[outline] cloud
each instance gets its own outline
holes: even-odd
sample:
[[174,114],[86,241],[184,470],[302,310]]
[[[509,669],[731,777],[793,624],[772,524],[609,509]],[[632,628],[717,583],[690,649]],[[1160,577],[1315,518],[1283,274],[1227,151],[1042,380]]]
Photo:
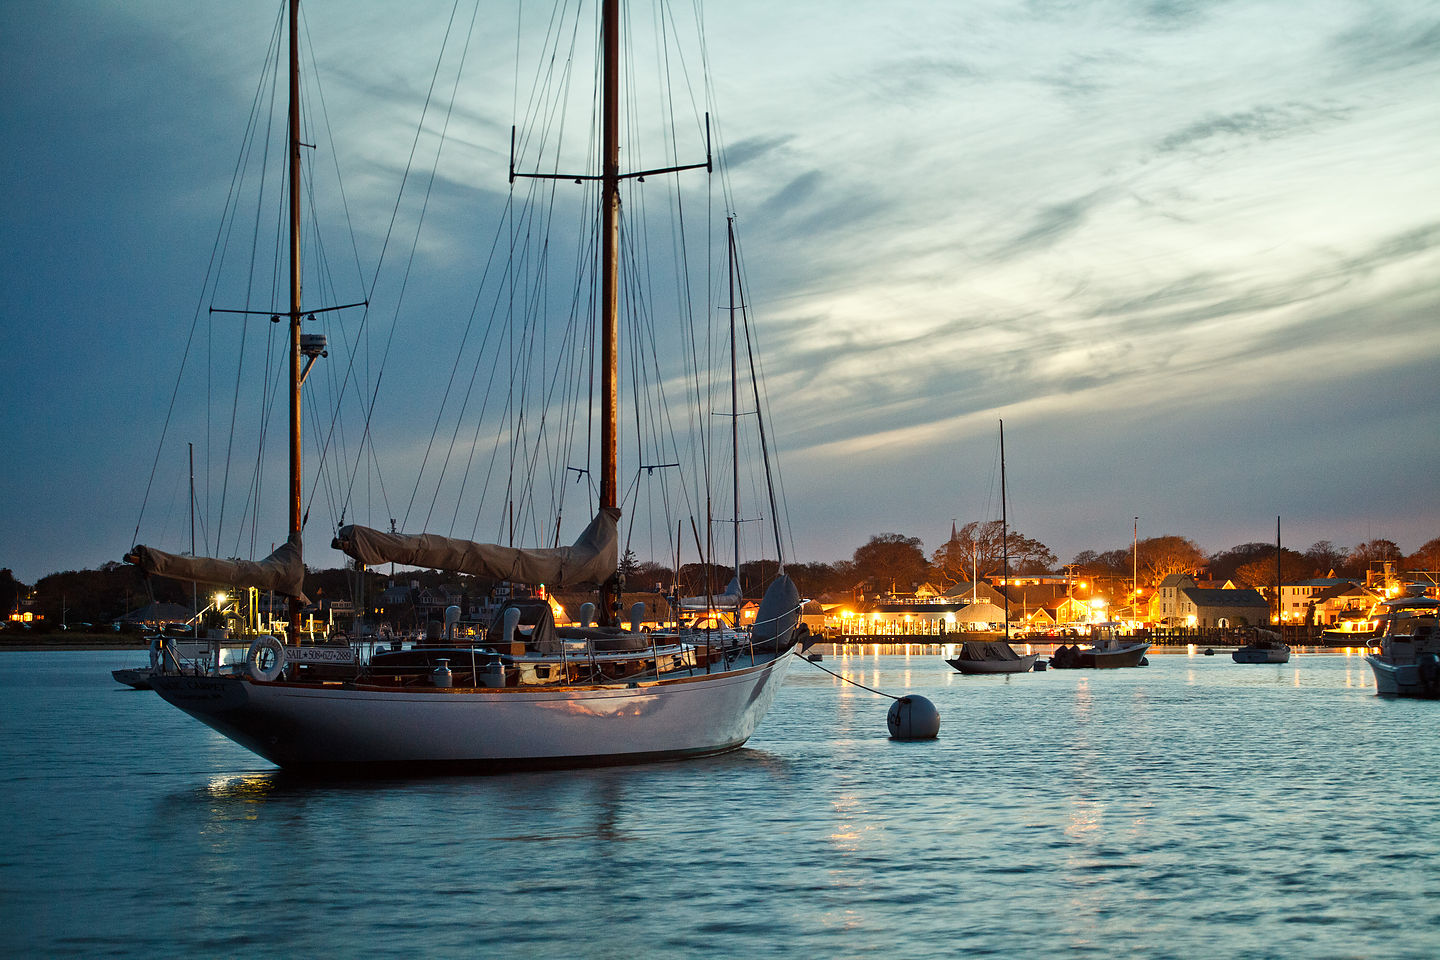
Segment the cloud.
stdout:
[[1205,150],[1216,152],[1251,142],[1264,141],[1311,133],[1327,123],[1344,120],[1348,112],[1335,108],[1323,108],[1301,103],[1291,103],[1279,106],[1262,106],[1221,116],[1208,116],[1164,137],[1156,147],[1159,153]]
[[991,255],[991,259],[1002,260],[1049,247],[1070,236],[1082,227],[1091,213],[1104,199],[1104,191],[1095,191],[1089,194],[1065,202],[1042,207],[1033,215],[1030,225],[1022,232],[1005,243]]

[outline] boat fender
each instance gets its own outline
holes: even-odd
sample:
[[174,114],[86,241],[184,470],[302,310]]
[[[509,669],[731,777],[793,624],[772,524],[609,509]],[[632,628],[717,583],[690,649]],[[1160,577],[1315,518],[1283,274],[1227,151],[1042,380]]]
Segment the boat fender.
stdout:
[[887,724],[892,739],[899,740],[937,739],[940,723],[938,711],[930,700],[922,696],[908,695],[895,700],[890,709],[887,718]]
[[266,635],[257,638],[250,646],[246,658],[247,672],[252,679],[269,682],[277,679],[283,670],[286,661],[284,645],[275,637]]
[[151,641],[149,649],[150,669],[154,670],[158,669],[160,664],[160,657],[163,645],[163,641],[157,637]]

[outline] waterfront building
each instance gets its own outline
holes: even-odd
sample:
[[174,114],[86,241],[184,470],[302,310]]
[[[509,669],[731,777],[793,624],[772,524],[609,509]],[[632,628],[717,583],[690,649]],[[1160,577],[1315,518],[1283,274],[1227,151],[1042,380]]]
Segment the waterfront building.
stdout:
[[1263,625],[1270,622],[1270,602],[1254,589],[1207,589],[1188,585],[1178,591],[1178,622],[1188,626],[1209,627],[1230,627]]
[[1194,577],[1187,573],[1174,573],[1166,576],[1156,588],[1149,601],[1149,619],[1152,623],[1168,625],[1184,624],[1185,616],[1180,609],[1182,601],[1180,594],[1181,590],[1198,586]]
[[1382,596],[1350,579],[1329,577],[1310,579],[1280,586],[1281,623],[1331,625],[1340,619],[1352,619],[1343,615],[1367,612]]

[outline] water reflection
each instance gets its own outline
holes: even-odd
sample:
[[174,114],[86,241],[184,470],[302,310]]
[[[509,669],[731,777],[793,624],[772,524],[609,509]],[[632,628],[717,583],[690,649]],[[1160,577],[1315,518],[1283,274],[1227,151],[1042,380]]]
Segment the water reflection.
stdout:
[[[835,668],[887,691],[929,696],[944,716],[941,739],[920,745],[889,742],[883,722],[889,702],[813,670],[794,670],[750,748],[721,757],[675,764],[479,777],[312,781],[277,772],[149,697],[103,697],[112,681],[96,662],[93,687],[70,695],[12,654],[1,804],[20,834],[0,868],[0,914],[17,957],[127,952],[157,958],[232,955],[268,942],[281,892],[304,892],[299,921],[281,921],[287,950],[294,953],[540,956],[649,954],[707,958],[784,952],[828,958],[875,950],[925,960],[967,955],[1273,956],[1281,943],[1332,956],[1440,956],[1424,866],[1440,856],[1440,830],[1411,817],[1397,847],[1394,817],[1356,815],[1356,811],[1423,810],[1433,799],[1440,740],[1426,735],[1436,704],[1378,699],[1363,657],[1319,652],[1274,667],[1234,666],[1228,659],[1157,655],[1146,670],[1045,673],[967,684],[943,662],[863,653]],[[75,891],[99,934],[83,941],[75,928]],[[1376,951],[1376,930],[1404,930],[1404,944]],[[156,923],[155,904],[186,911],[184,923]],[[1415,737],[1375,736],[1381,725],[1415,731]]]

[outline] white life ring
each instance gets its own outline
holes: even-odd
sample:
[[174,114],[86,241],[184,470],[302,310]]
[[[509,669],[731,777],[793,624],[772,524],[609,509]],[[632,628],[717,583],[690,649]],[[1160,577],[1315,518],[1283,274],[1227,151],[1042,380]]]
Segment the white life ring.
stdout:
[[[267,682],[276,680],[284,669],[286,659],[284,645],[275,637],[266,635],[257,638],[250,646],[246,658],[247,672],[252,679]],[[271,661],[267,667],[266,660]]]

